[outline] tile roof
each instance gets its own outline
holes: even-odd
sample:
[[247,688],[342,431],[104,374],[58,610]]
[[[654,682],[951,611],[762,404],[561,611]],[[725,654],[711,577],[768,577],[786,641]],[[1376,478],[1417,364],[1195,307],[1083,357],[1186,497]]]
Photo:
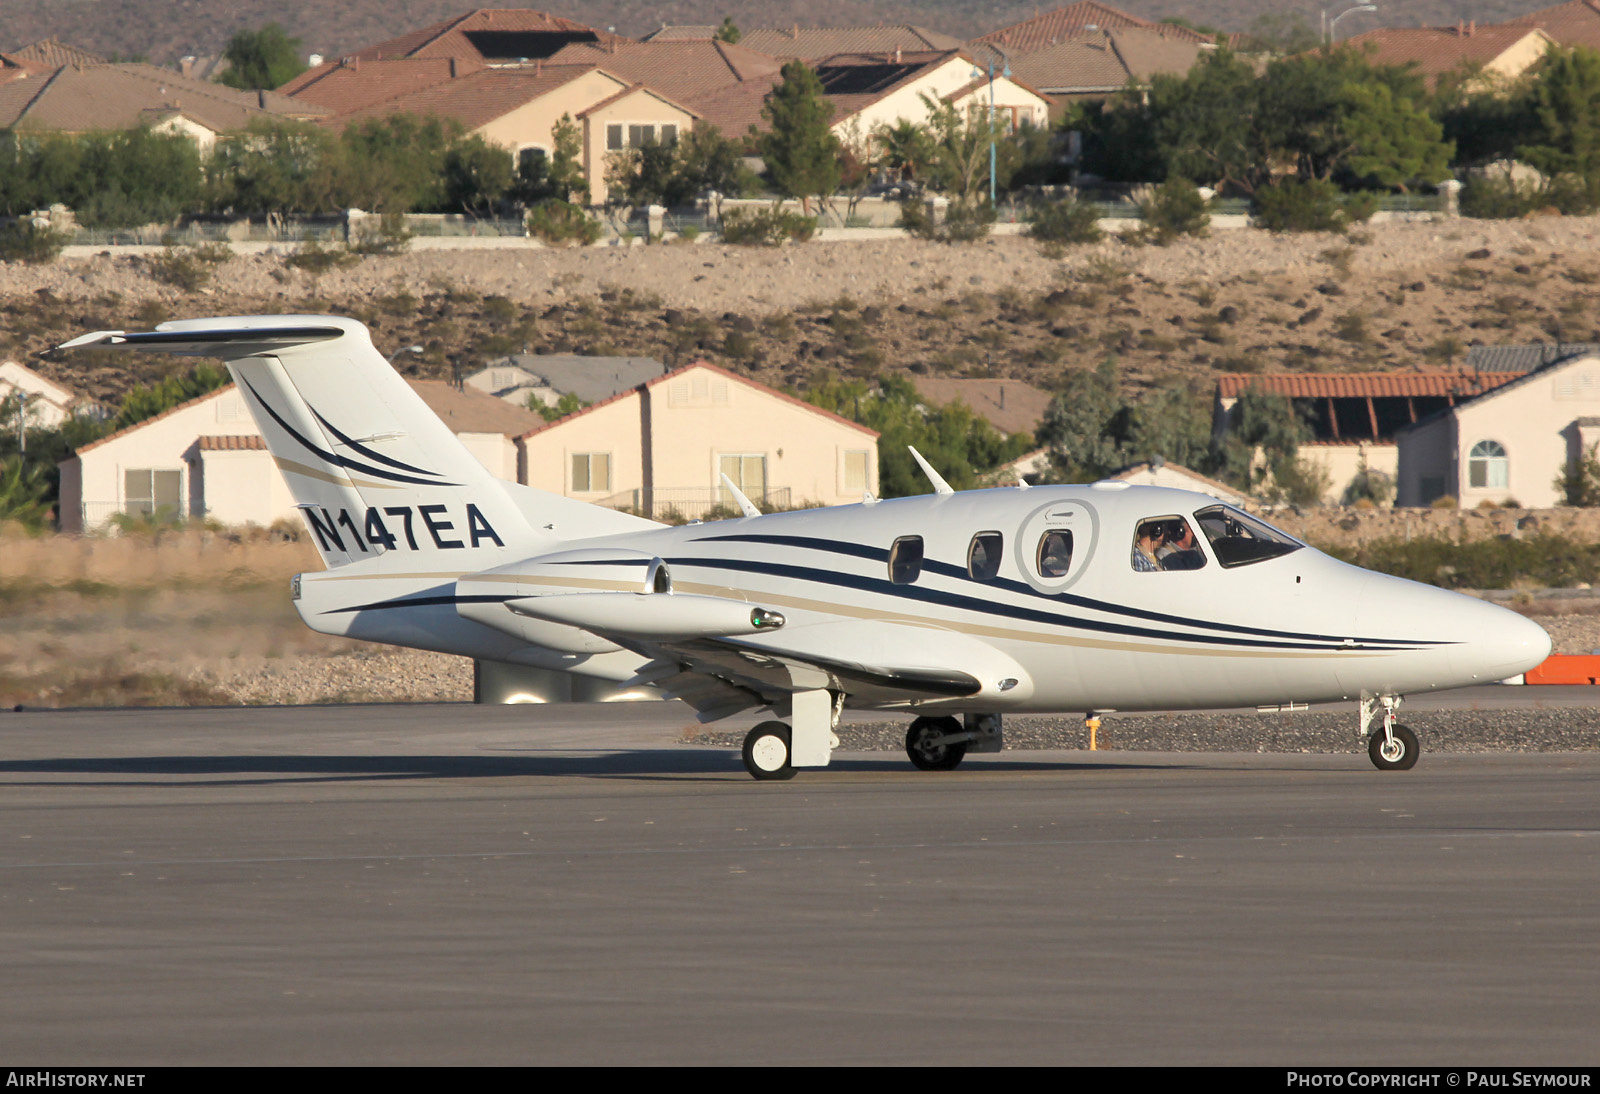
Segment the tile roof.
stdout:
[[219,435],[217,436],[202,436],[198,438],[198,448],[202,451],[266,451],[267,447],[262,437],[258,435]]
[[1224,399],[1235,398],[1250,388],[1291,398],[1358,398],[1451,396],[1462,397],[1475,396],[1517,378],[1519,373],[1477,373],[1467,370],[1439,371],[1381,373],[1253,374],[1224,374],[1218,378],[1217,396]]
[[673,25],[663,24],[660,28],[640,37],[641,42],[652,42],[712,39],[721,27],[714,25]]
[[1463,65],[1488,65],[1532,34],[1544,35],[1537,27],[1506,24],[1485,26],[1382,28],[1356,35],[1344,40],[1342,44],[1360,50],[1368,50],[1373,64],[1403,66],[1411,64],[1419,75],[1436,78]]
[[459,390],[448,382],[407,380],[428,407],[455,433],[498,433],[511,437],[520,436],[544,421],[538,413],[476,390]]
[[643,84],[632,84],[622,88],[615,93],[586,107],[575,116],[580,119],[590,117],[599,111],[636,94],[643,94],[651,96],[669,106],[677,108],[698,121],[700,115],[652,88]]
[[523,434],[523,438],[563,424],[628,398],[646,388],[651,388],[695,369],[704,369],[778,399],[793,404],[820,416],[845,425],[876,439],[880,433],[867,427],[788,394],[709,363],[703,360],[698,360],[690,364],[660,375],[637,386],[625,389],[610,397],[552,422],[545,422]]
[[917,377],[913,382],[920,395],[930,402],[942,405],[960,401],[976,414],[1007,434],[1034,431],[1052,400],[1052,394],[1020,380],[1010,379],[966,379]]
[[739,45],[778,57],[816,60],[843,53],[883,53],[898,50],[909,52],[944,51],[962,48],[964,43],[956,37],[916,25],[824,27],[756,28],[743,33]]
[[1155,74],[1186,74],[1199,57],[1214,47],[1140,28],[1085,32],[1070,39],[1015,58],[1010,63],[1013,75],[1046,92],[1063,93],[1123,88],[1131,80],[1146,85]]
[[1466,363],[1473,371],[1523,373],[1574,357],[1600,354],[1600,343],[1536,343],[1527,345],[1472,346],[1468,350]]
[[[522,58],[502,53],[504,49],[525,42],[529,60],[545,57],[569,41],[622,42],[630,41],[608,32],[557,16],[529,9],[476,9],[358,51],[353,55],[363,61],[415,57],[454,57],[485,63],[514,63]],[[543,40],[523,36],[550,36]]]
[[328,112],[313,103],[303,103],[271,91],[241,91],[185,78],[173,71],[143,64],[102,64],[84,68],[65,66],[38,78],[0,83],[0,128],[77,132],[100,129],[126,129],[148,123],[152,114],[179,113],[217,132],[239,131],[258,118],[319,117]]
[[280,93],[324,107],[336,114],[344,114],[463,75],[482,66],[473,61],[459,61],[453,58],[406,58],[393,60],[363,62],[356,60],[326,62],[306,71],[278,89]]
[[1600,0],[1570,0],[1572,1],[1505,21],[1510,24],[1538,27],[1561,45],[1568,47],[1579,45],[1600,49]]
[[[970,57],[963,51],[951,50],[938,52],[900,53],[892,61],[880,54],[860,54],[838,55],[818,60],[814,67],[836,109],[831,124],[836,125],[884,98],[923,78],[952,60],[971,65]],[[865,84],[865,90],[840,92],[839,88],[863,86],[862,82],[851,79],[851,69],[862,69],[862,79],[872,81]],[[869,70],[884,69],[880,79]]]
[[1119,29],[1134,28],[1154,30],[1176,39],[1209,44],[1212,37],[1185,27],[1157,23],[1111,7],[1095,0],[1080,1],[974,39],[974,43],[994,44],[1012,58],[1059,43],[1092,27],[1099,29]]
[[56,68],[65,65],[77,65],[81,67],[106,63],[106,59],[81,48],[52,39],[44,39],[8,52],[5,56],[23,62],[36,64],[48,68]]
[[666,367],[657,359],[645,357],[595,357],[571,354],[531,355],[517,354],[496,363],[502,367],[508,363],[541,379],[557,392],[574,395],[586,402],[596,402],[633,388],[663,374]]
[[352,110],[337,117],[332,124],[343,126],[396,113],[403,113],[454,119],[470,130],[484,125],[592,71],[589,67],[569,65],[520,68],[482,68],[454,79],[449,79]]
[[568,46],[553,56],[549,63],[597,65],[632,82],[646,84],[674,98],[683,99],[696,97],[732,84],[759,81],[769,88],[781,70],[782,62],[773,57],[742,46],[709,40],[672,40],[647,43],[630,43],[611,48],[578,45]]

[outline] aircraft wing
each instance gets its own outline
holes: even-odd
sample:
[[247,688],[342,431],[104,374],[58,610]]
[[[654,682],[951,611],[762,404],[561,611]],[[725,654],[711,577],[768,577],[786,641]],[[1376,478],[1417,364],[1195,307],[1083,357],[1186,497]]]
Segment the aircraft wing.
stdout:
[[635,678],[635,683],[648,683],[694,706],[701,721],[712,721],[744,709],[782,704],[793,692],[824,689],[849,695],[855,705],[902,706],[985,694],[1031,692],[1032,682],[1010,657],[979,640],[951,631],[890,622],[850,620],[795,627],[769,634],[699,638],[650,644],[636,649],[654,658]]

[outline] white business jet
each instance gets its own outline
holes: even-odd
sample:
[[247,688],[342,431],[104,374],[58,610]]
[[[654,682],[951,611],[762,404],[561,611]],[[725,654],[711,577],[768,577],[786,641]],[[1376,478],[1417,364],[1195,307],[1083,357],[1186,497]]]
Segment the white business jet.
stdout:
[[1417,737],[1394,719],[1402,695],[1500,680],[1537,666],[1551,651],[1547,634],[1522,616],[1475,599],[1347,565],[1206,494],[1118,483],[953,492],[925,462],[934,494],[763,516],[730,484],[744,517],[675,528],[496,479],[471,455],[374,348],[362,323],[325,316],[257,316],[168,322],[147,333],[95,332],[64,344],[140,349],[225,359],[305,519],[328,569],[295,577],[292,594],[304,622],[320,632],[652,686],[691,705],[704,722],[754,708],[775,714],[749,732],[742,754],[751,776],[777,780],[828,763],[844,707],[910,713],[907,754],[919,769],[953,769],[967,753],[998,750],[1005,713],[1275,706],[1355,699],[1372,762],[1382,769],[1409,769],[1418,757]]

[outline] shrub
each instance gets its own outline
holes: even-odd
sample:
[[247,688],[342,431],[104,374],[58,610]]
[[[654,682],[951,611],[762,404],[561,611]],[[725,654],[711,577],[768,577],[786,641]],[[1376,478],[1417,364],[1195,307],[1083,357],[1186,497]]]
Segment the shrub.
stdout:
[[158,254],[147,259],[151,276],[158,281],[192,293],[208,286],[214,276],[214,268],[230,259],[233,253],[226,243],[214,242],[195,246],[180,248],[169,245]]
[[947,243],[976,241],[988,235],[996,219],[995,210],[986,203],[974,203],[970,204],[952,203],[948,206],[945,219],[942,223],[934,223],[924,203],[914,201],[902,204],[900,226],[915,238]]
[[16,261],[32,265],[45,264],[54,261],[71,238],[67,233],[59,232],[47,227],[40,227],[31,222],[18,220],[0,229],[0,261]]
[[358,257],[341,248],[324,246],[316,240],[309,240],[301,245],[294,253],[284,257],[285,264],[293,268],[304,270],[314,275],[320,275],[336,268],[342,268],[359,261]]
[[1073,196],[1062,200],[1033,202],[1029,205],[1024,217],[1027,224],[1026,235],[1042,243],[1093,243],[1099,241],[1103,234],[1098,225],[1099,211],[1092,203],[1084,202]]
[[1378,506],[1387,504],[1395,494],[1395,484],[1391,476],[1363,465],[1351,479],[1344,493],[1343,502],[1348,505]]
[[1377,209],[1377,197],[1367,191],[1346,195],[1332,182],[1320,179],[1304,180],[1288,178],[1257,191],[1255,198],[1255,214],[1258,225],[1277,232],[1329,231],[1344,234],[1351,224],[1367,221]]
[[400,213],[384,213],[375,226],[366,220],[356,229],[348,243],[348,249],[352,254],[369,255],[395,255],[407,252],[410,248],[413,236],[406,224],[404,215]]
[[1507,588],[1519,582],[1531,582],[1548,588],[1570,587],[1600,581],[1600,545],[1560,536],[1541,533],[1519,539],[1493,537],[1460,543],[1443,536],[1416,537],[1408,541],[1397,538],[1376,539],[1356,547],[1328,548],[1328,554],[1366,568],[1439,586],[1482,589]]
[[1141,240],[1165,245],[1182,236],[1204,237],[1208,232],[1210,216],[1208,209],[1209,204],[1193,183],[1185,179],[1174,177],[1156,186],[1146,198],[1137,204],[1143,223],[1137,234]]
[[1543,210],[1551,210],[1566,215],[1586,215],[1595,211],[1597,204],[1595,191],[1577,175],[1560,175],[1545,180],[1543,184],[1521,183],[1502,177],[1485,177],[1472,180],[1463,189],[1460,200],[1462,215],[1485,219],[1506,219],[1522,217]]
[[814,237],[817,227],[817,219],[777,208],[763,209],[742,208],[724,211],[722,222],[722,235],[724,243],[760,246],[778,246],[785,242],[805,242]]
[[558,199],[550,199],[533,206],[527,213],[525,223],[529,235],[551,245],[590,245],[598,242],[603,232],[600,222],[575,204]]

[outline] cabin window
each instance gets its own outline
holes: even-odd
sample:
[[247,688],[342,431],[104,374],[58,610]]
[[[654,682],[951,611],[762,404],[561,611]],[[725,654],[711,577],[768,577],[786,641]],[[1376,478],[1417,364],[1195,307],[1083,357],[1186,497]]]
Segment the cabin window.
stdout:
[[990,531],[977,533],[972,539],[969,548],[967,564],[969,576],[978,581],[991,581],[998,575],[1004,538],[1000,532]]
[[575,493],[609,492],[611,488],[610,461],[610,453],[581,453],[572,455],[571,489]]
[[1285,555],[1301,548],[1304,544],[1275,528],[1230,506],[1218,505],[1197,511],[1194,515],[1219,563],[1225,568],[1250,564]]
[[124,471],[124,498],[123,511],[129,515],[146,516],[164,520],[176,519],[182,515],[181,496],[181,470],[129,469]]
[[1206,565],[1206,558],[1188,521],[1176,514],[1143,519],[1136,525],[1131,557],[1132,568],[1137,572],[1153,572],[1195,570]]
[[1041,536],[1036,554],[1036,568],[1039,575],[1045,578],[1057,578],[1066,576],[1070,570],[1073,550],[1073,535],[1071,531],[1063,530],[1049,530]]
[[1509,486],[1509,463],[1506,450],[1500,443],[1490,440],[1483,440],[1474,445],[1469,453],[1468,470],[1469,474],[1468,485],[1473,488],[1484,488],[1503,489]]
[[910,536],[897,539],[889,551],[889,573],[891,581],[896,584],[907,584],[914,583],[920,575],[924,554],[922,536]]

